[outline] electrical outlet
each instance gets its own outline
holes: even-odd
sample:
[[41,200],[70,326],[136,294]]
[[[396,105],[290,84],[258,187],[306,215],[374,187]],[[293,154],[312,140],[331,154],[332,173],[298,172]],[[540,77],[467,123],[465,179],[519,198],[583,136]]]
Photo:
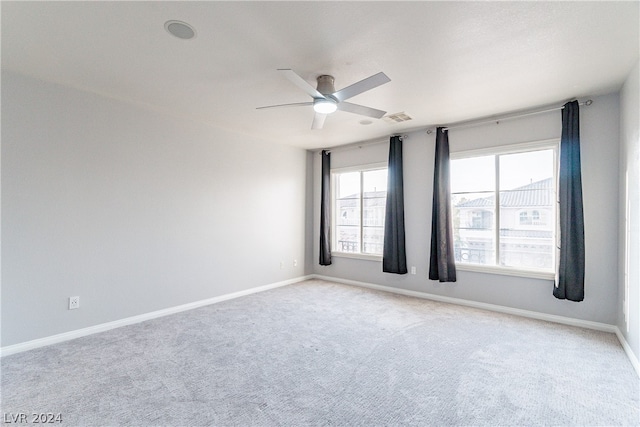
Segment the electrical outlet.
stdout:
[[80,305],[80,301],[79,296],[73,296],[69,298],[69,305],[68,309],[70,310],[74,309],[78,309]]
[[411,274],[414,275],[416,274],[416,268],[417,267],[413,266],[411,268]]
[[295,258],[293,261],[293,267],[297,267],[298,263],[298,262]]
[[284,269],[284,263],[282,260],[280,263],[280,268],[281,270]]

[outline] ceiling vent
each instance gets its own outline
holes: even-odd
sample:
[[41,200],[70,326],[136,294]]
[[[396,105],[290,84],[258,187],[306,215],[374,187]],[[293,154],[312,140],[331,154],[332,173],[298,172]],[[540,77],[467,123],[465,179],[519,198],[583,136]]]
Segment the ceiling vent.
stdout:
[[403,112],[398,112],[400,113],[390,114],[382,118],[389,123],[398,123],[407,121],[412,120],[412,117]]

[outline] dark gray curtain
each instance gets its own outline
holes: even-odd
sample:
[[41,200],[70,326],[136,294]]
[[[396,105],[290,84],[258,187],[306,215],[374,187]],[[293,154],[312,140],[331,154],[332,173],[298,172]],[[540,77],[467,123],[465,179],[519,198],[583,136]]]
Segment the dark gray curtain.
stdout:
[[330,191],[331,180],[330,171],[330,152],[324,149],[321,154],[322,158],[321,179],[321,207],[320,230],[320,248],[319,265],[331,265],[331,226],[330,221],[331,217],[330,206],[331,208]]
[[431,245],[429,279],[444,282],[456,282],[455,258],[454,254],[450,194],[450,172],[448,132],[439,126],[436,131],[435,164],[433,190]]
[[585,258],[583,204],[582,195],[580,150],[579,107],[577,100],[565,104],[562,110],[562,132],[560,148],[559,189],[558,199],[559,203],[560,241],[558,269],[553,294],[556,298],[574,301],[582,301],[584,297],[584,282]]
[[402,141],[399,136],[394,136],[390,138],[388,169],[388,181],[386,203],[384,237],[383,260],[383,272],[401,274],[407,274],[405,243],[404,209],[403,186],[403,170]]

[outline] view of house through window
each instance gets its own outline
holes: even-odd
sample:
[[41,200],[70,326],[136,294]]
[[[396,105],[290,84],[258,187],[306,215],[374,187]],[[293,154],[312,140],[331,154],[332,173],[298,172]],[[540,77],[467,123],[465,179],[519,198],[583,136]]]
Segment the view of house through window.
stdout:
[[377,168],[333,173],[334,191],[334,225],[333,252],[358,254],[382,255],[383,251],[385,213],[387,183],[387,168]]
[[463,153],[452,155],[450,172],[455,260],[458,265],[479,265],[503,267],[526,270],[553,271],[555,265],[556,219],[556,188],[555,181],[556,159],[556,143],[524,151],[513,148],[511,152],[502,150],[491,153],[485,152],[476,156],[467,156]]

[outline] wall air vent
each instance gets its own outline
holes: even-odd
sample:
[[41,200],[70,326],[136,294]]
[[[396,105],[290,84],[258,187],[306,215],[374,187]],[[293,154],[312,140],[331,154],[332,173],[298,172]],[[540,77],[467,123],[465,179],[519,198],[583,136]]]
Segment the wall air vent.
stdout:
[[384,120],[389,123],[398,123],[407,121],[412,120],[412,117],[403,112],[399,112],[399,113],[390,114],[386,116],[383,117]]

